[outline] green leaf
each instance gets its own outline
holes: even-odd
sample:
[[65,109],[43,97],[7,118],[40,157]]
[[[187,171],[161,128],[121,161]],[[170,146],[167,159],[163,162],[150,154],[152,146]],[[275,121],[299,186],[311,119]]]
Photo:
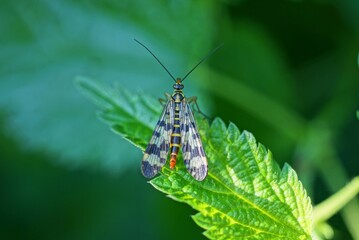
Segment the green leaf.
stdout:
[[152,99],[143,95],[137,96],[132,95],[127,91],[117,85],[112,88],[108,88],[87,78],[81,77],[77,77],[75,81],[77,86],[81,92],[95,102],[95,103],[100,109],[98,115],[101,119],[110,124],[112,129],[136,146],[142,149],[146,147],[148,139],[144,136],[150,136],[152,132],[152,127],[158,119],[154,119],[160,112],[160,104]]
[[[210,126],[204,117],[196,116],[200,132],[209,162],[209,170],[207,178],[202,182],[196,181],[186,170],[181,160],[175,171],[171,171],[167,165],[162,169],[162,174],[150,181],[153,186],[178,201],[187,203],[200,212],[192,217],[196,223],[206,230],[204,234],[211,239],[311,239],[312,223],[312,208],[310,200],[305,191],[294,170],[287,163],[281,170],[272,157],[271,152],[266,150],[264,146],[257,143],[253,135],[245,130],[242,134],[232,122],[228,127],[217,117]],[[78,87],[100,107],[99,116],[110,125],[112,129],[143,150],[152,133],[155,123],[154,119],[158,118],[160,111],[160,106],[153,100],[142,95],[133,95],[117,87],[111,88],[105,87],[85,78],[77,78],[76,82]]]

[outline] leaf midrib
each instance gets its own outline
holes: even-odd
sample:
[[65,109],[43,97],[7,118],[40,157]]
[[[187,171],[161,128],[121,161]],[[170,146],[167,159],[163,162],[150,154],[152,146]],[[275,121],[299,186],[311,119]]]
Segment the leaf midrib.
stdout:
[[[300,232],[291,225],[289,225],[285,222],[280,221],[280,219],[278,219],[274,216],[270,214],[266,211],[256,205],[255,205],[249,200],[240,195],[232,189],[226,186],[222,181],[217,178],[210,172],[209,171],[208,175],[212,176],[214,180],[215,180],[220,184],[222,185],[231,192],[237,197],[245,202],[254,208],[258,210],[265,215],[269,217],[269,218],[283,226],[285,226],[293,230],[299,234],[300,235],[304,233]],[[215,149],[211,143],[211,141],[208,141],[208,144],[211,148],[213,153],[220,159],[220,157],[216,150],[214,152]],[[209,189],[208,189],[208,190],[212,191]]]
[[[255,162],[257,166],[258,170],[260,169],[260,167],[257,160],[259,160],[255,157],[256,155],[254,150],[252,147],[253,144],[248,144],[251,152],[252,156],[254,156]],[[267,178],[263,175],[261,171],[257,171],[259,172],[259,173],[265,180],[269,185],[269,186],[273,186],[267,180]],[[276,196],[278,201],[283,203],[280,199],[278,195],[277,195],[275,191],[274,192],[272,187],[271,189],[272,190],[271,192]],[[247,143],[249,143],[250,142],[247,133],[243,133]],[[292,215],[295,220],[298,224],[298,225],[302,227],[303,226],[299,223],[297,218]],[[293,229],[293,226],[291,225],[287,226],[289,225],[285,222],[284,222],[283,226],[292,227]],[[292,186],[288,184],[293,192],[295,192],[295,191],[292,187]],[[285,199],[286,199],[284,196],[284,203],[287,203]],[[281,189],[280,184],[277,184],[280,189]],[[296,203],[297,208],[298,206],[297,201],[295,201]],[[292,210],[291,212],[290,210],[291,214],[293,214]],[[295,228],[296,232],[298,231]],[[255,151],[257,149],[256,147]],[[297,209],[299,209],[298,207]]]
[[[221,184],[227,189],[233,193],[233,195],[242,200],[248,204],[256,209],[257,209],[265,215],[276,222],[277,222],[283,226],[286,226],[292,229],[300,235],[303,233],[297,231],[297,230],[292,228],[292,226],[288,226],[287,224],[283,224],[282,222],[277,220],[277,218],[276,218],[265,211],[263,209],[259,208],[250,201],[237,193],[230,188],[229,188],[220,180],[213,175],[214,174],[209,173],[208,175],[210,176],[216,181]],[[289,237],[287,236],[278,235],[262,230],[258,230],[256,231],[263,232],[280,237]],[[237,221],[239,220],[235,220],[233,221],[237,223],[241,225],[244,225]],[[212,191],[211,189],[207,189],[208,191]],[[254,229],[256,230],[256,228],[250,227],[248,227]],[[227,216],[232,219],[234,219],[227,215],[225,216]],[[220,212],[222,212],[218,210],[218,209],[216,210]]]

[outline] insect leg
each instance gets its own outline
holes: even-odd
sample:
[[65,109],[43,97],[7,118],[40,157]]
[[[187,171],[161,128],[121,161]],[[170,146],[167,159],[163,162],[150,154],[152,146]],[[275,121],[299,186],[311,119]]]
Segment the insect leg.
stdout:
[[171,99],[171,95],[169,93],[165,93],[165,95],[166,99],[160,98],[159,99],[160,104],[163,106],[165,106],[168,100]]
[[195,96],[191,96],[193,97],[187,97],[187,100],[188,104],[194,104],[196,107],[196,111],[202,115],[207,119],[210,120],[211,118],[209,117],[201,111],[197,102],[197,97]]

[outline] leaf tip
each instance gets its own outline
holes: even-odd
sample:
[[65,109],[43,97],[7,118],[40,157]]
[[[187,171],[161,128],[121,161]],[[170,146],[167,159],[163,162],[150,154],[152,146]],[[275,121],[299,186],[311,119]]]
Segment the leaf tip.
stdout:
[[221,128],[225,127],[225,123],[224,122],[221,118],[217,117],[215,117],[211,124],[211,127],[214,128]]
[[73,82],[76,87],[80,90],[82,90],[92,83],[92,85],[94,81],[86,77],[80,75],[76,75],[78,76],[75,76]]

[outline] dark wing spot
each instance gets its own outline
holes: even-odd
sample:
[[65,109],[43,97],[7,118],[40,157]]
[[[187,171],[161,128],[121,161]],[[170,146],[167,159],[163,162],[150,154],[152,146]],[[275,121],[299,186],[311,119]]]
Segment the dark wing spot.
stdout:
[[141,169],[144,176],[148,178],[152,178],[153,177],[157,174],[161,167],[160,167],[156,165],[152,165],[147,161],[142,161],[142,169]]
[[145,153],[150,154],[160,155],[159,154],[159,149],[156,144],[148,144],[147,149],[146,147]]

